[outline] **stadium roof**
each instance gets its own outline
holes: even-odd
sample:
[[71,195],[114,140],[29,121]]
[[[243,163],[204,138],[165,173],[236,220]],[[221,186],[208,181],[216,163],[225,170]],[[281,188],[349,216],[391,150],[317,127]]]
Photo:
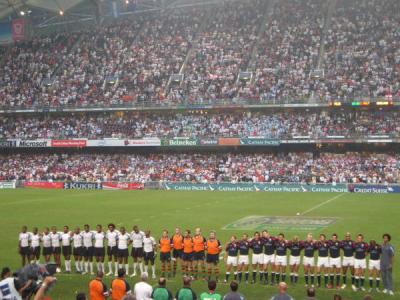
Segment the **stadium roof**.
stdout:
[[25,9],[30,7],[43,9],[54,12],[65,11],[75,6],[84,0],[0,0],[0,19],[10,14],[14,13],[18,13],[20,10]]

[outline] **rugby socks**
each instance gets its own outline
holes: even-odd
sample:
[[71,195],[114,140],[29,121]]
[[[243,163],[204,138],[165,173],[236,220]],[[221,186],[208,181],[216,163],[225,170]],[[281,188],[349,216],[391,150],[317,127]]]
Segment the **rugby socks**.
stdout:
[[112,262],[110,261],[109,260],[108,265],[109,273],[113,273],[112,266]]
[[85,262],[84,267],[85,272],[88,273],[89,269],[89,262]]
[[329,280],[330,278],[330,283],[333,287],[334,283],[334,278],[335,278],[334,274],[330,274]]
[[93,273],[93,262],[90,262],[89,264],[90,272]]
[[366,277],[362,276],[361,275],[360,280],[361,287],[364,287],[365,282],[365,278]]
[[[114,262],[115,272],[117,272],[119,267],[119,266],[118,262]],[[111,267],[110,270],[111,272]]]
[[355,285],[358,289],[360,285],[360,278],[357,276],[355,276]]
[[82,260],[78,263],[80,263],[80,271],[83,272],[84,270],[84,261]]
[[71,272],[71,260],[66,260],[65,263],[65,267],[67,272]]
[[293,283],[294,283],[294,273],[290,273],[290,282]]
[[242,272],[238,272],[238,276],[239,284],[242,280]]
[[339,285],[340,283],[340,278],[341,276],[340,275],[336,275],[336,284]]
[[215,266],[215,273],[216,281],[220,280],[219,279],[220,271],[219,266]]
[[249,279],[249,273],[247,270],[245,273],[245,279],[247,283]]
[[234,272],[234,280],[237,281],[237,279],[238,275],[237,277],[238,273],[236,272]]
[[314,285],[314,281],[315,277],[314,274],[311,274],[311,284]]
[[280,273],[276,272],[278,273],[275,273],[276,281],[278,284],[280,281]]
[[153,277],[156,277],[156,270],[155,265],[152,265],[152,271]]
[[77,272],[81,272],[80,266],[80,262],[79,261],[75,261],[75,268]]
[[272,271],[271,274],[271,283],[274,284],[275,280],[275,272]]
[[133,274],[136,274],[137,266],[137,264],[139,263],[135,262],[133,264]]
[[345,275],[342,276],[343,284],[346,284],[347,282],[347,276]]
[[329,281],[329,275],[325,274],[324,277],[324,282],[325,286],[327,286]]
[[140,274],[144,273],[143,272],[143,263],[141,262],[140,261],[139,266]]
[[318,286],[321,286],[321,276],[319,273],[317,276],[317,280]]
[[168,275],[168,279],[171,275],[171,263],[168,263],[167,267]]
[[204,279],[206,275],[206,267],[204,263],[203,263],[201,267],[202,267],[202,273]]
[[173,264],[173,276],[177,275],[176,274],[177,265],[177,261],[178,260],[174,259]]
[[373,286],[373,277],[369,277],[369,283],[371,289]]
[[253,282],[256,282],[257,273],[258,272],[254,271],[252,273]]
[[264,273],[263,271],[259,271],[259,277],[261,283],[263,281]]
[[297,283],[298,281],[298,277],[299,277],[298,273],[295,273],[294,276],[294,283]]
[[126,274],[129,274],[129,264],[125,264],[125,270]]
[[380,286],[380,279],[378,276],[376,279],[376,287],[379,288]]
[[268,276],[269,276],[268,272],[264,272],[265,285],[266,284],[268,284]]
[[306,274],[304,275],[306,284],[307,286],[309,283],[309,279],[310,275],[308,274]]
[[355,283],[355,277],[353,274],[351,277],[352,283],[353,286]]
[[286,272],[282,273],[282,281],[285,282],[286,282]]

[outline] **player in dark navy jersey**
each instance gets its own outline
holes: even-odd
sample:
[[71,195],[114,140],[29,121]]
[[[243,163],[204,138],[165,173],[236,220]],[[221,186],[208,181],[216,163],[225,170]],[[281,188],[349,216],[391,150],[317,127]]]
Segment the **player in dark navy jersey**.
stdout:
[[248,235],[244,234],[241,241],[238,242],[239,248],[238,270],[238,278],[240,283],[242,280],[242,275],[244,271],[245,273],[245,279],[246,283],[248,283],[249,277],[249,273],[248,269],[249,265],[249,255],[250,243],[248,240]]
[[330,278],[330,282],[329,287],[332,288],[334,287],[335,276],[336,278],[336,288],[340,287],[341,262],[341,258],[340,254],[341,244],[336,233],[335,232],[332,236],[331,240],[328,242],[329,246],[329,256]]
[[318,251],[317,272],[317,283],[319,288],[321,285],[321,273],[325,274],[324,275],[324,283],[325,287],[328,287],[329,271],[329,245],[327,240],[325,234],[320,234],[320,239],[317,243],[316,246]]
[[355,244],[355,261],[354,265],[355,271],[355,280],[356,290],[361,289],[359,290],[365,291],[365,289],[364,284],[365,280],[366,258],[368,251],[369,246],[368,243],[364,242],[364,238],[362,234],[358,234],[357,238],[357,242]]
[[290,273],[290,280],[292,284],[293,284],[298,282],[298,275],[300,266],[301,256],[301,252],[303,248],[303,242],[299,240],[298,236],[296,236],[292,239],[293,240],[289,242],[288,247],[290,250],[290,255],[289,262],[291,275]]
[[351,240],[351,236],[349,232],[347,232],[345,236],[345,238],[341,243],[341,247],[343,251],[342,270],[342,277],[343,283],[341,287],[343,289],[347,288],[346,287],[347,281],[347,273],[349,269],[351,273],[352,283],[352,288],[355,289],[354,262],[354,249],[355,245],[354,241]]
[[314,256],[316,248],[316,242],[315,242],[311,233],[310,232],[307,236],[306,240],[303,245],[304,247],[304,252],[303,263],[305,280],[307,287],[311,282],[311,285],[314,285],[314,272],[315,260]]
[[369,280],[370,288],[369,292],[371,292],[373,288],[373,282],[375,278],[376,286],[376,291],[379,292],[380,280],[380,259],[382,251],[381,245],[377,244],[375,240],[371,240],[369,246],[369,262],[368,266],[369,272]]
[[262,272],[263,268],[263,243],[260,237],[260,233],[259,232],[255,232],[253,238],[250,243],[250,247],[252,250],[252,274],[253,280],[252,278],[252,283],[256,283],[257,271]]
[[[263,261],[263,273],[265,281],[265,284],[268,284],[268,271],[270,268],[271,272],[271,285],[273,285],[275,280],[275,244],[276,238],[271,236],[269,232],[265,229],[262,233],[262,239],[264,248]],[[262,280],[262,278],[259,279]]]
[[278,238],[275,242],[276,254],[275,264],[276,268],[275,270],[276,278],[276,282],[279,283],[281,281],[285,282],[286,278],[287,260],[287,255],[288,243],[289,242],[284,239],[285,237],[283,233],[278,234]]
[[226,245],[225,249],[226,257],[226,267],[225,282],[228,282],[232,269],[234,272],[234,279],[236,282],[237,278],[237,266],[239,249],[239,245],[238,243],[235,235],[233,235],[230,240],[230,242]]

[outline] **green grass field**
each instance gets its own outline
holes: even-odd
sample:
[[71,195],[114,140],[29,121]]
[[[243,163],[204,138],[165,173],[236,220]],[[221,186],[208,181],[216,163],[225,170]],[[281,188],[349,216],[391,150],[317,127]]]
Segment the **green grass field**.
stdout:
[[[0,247],[1,267],[8,266],[15,270],[20,266],[20,258],[17,252],[17,237],[22,225],[42,227],[56,225],[61,230],[63,225],[67,224],[71,227],[88,223],[94,227],[97,223],[106,224],[111,222],[131,228],[136,223],[143,229],[151,229],[154,236],[159,239],[162,229],[167,228],[171,231],[177,226],[193,229],[200,226],[205,234],[210,230],[215,229],[220,240],[224,245],[233,233],[240,235],[246,231],[238,229],[230,230],[223,227],[247,216],[288,216],[295,219],[298,211],[308,217],[333,217],[336,222],[325,227],[312,228],[314,235],[323,232],[330,236],[333,232],[337,232],[341,239],[346,231],[350,231],[354,236],[360,232],[364,233],[368,241],[373,238],[380,242],[382,233],[387,232],[392,234],[394,247],[399,248],[398,229],[398,221],[400,209],[400,199],[398,195],[308,193],[187,192],[159,191],[68,191],[20,189],[0,191],[0,238],[2,242]],[[76,291],[87,291],[87,286],[91,277],[76,274],[68,275],[60,274],[56,288],[50,293],[53,299],[73,299]],[[241,285],[240,290],[249,300],[268,299],[277,292],[275,287],[258,285]],[[347,291],[342,291],[319,289],[317,293],[318,299],[332,299],[335,293],[339,293],[346,299],[363,299],[366,293],[353,293],[348,285]],[[293,225],[285,228],[274,227],[270,228],[273,233],[283,230],[289,239],[297,233],[303,239],[308,231]],[[300,282],[296,287],[290,287],[289,293],[297,299],[305,299],[304,281],[301,275]],[[169,281],[168,286],[174,294],[181,283],[181,277]],[[200,281],[192,283],[197,294],[206,290],[206,282]],[[395,265],[395,287],[400,283],[400,264]],[[223,294],[229,290],[227,285],[219,284],[218,291]],[[387,299],[390,297],[375,293],[373,299]],[[135,280],[129,277],[129,281],[133,287]],[[247,233],[252,234],[254,230],[248,228]],[[110,285],[111,278],[106,278],[107,284]],[[396,293],[395,299],[400,299],[400,295]]]

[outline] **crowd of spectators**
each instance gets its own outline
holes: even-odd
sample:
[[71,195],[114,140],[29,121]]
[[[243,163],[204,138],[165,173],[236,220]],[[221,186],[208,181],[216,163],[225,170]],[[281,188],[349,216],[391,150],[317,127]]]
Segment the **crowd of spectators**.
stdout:
[[25,115],[15,116],[11,115],[0,119],[0,139],[16,138],[21,139],[82,138],[96,139],[107,138],[186,137],[246,137],[285,138],[306,137],[315,138],[331,136],[360,137],[365,137],[369,135],[388,135],[392,137],[400,136],[400,113],[396,111],[366,111],[352,112],[336,111],[308,112],[304,111],[282,112],[248,112],[219,113],[204,112],[200,114],[182,113],[123,113],[39,115],[29,117]]
[[0,155],[0,180],[19,180],[40,181],[61,180],[84,181],[124,181],[139,182],[160,181],[208,183],[217,182],[264,182],[279,183],[283,182],[320,183],[398,183],[400,179],[399,175],[400,158],[399,154],[351,153],[340,154],[328,153],[323,153],[317,156],[307,152],[301,153],[282,153],[278,154],[260,153],[251,154],[221,153],[216,154],[206,153],[118,154],[25,154]]
[[[353,97],[400,97],[400,50],[399,43],[400,5],[398,0],[379,1],[341,0],[334,6],[323,0],[286,0],[278,1],[247,0],[225,2],[218,4],[165,10],[161,12],[135,14],[135,18],[117,20],[92,29],[51,35],[16,44],[9,48],[0,50],[4,54],[0,62],[0,107],[69,105],[74,106],[135,104],[151,102],[160,105],[167,105],[173,103],[214,102],[220,100],[233,101],[244,98],[256,101],[295,101],[313,98],[322,100],[337,99],[349,99]],[[240,71],[253,71],[253,76],[247,81],[237,80]],[[320,65],[326,75],[315,78],[314,70]],[[173,74],[183,75],[183,79],[169,80]]]

